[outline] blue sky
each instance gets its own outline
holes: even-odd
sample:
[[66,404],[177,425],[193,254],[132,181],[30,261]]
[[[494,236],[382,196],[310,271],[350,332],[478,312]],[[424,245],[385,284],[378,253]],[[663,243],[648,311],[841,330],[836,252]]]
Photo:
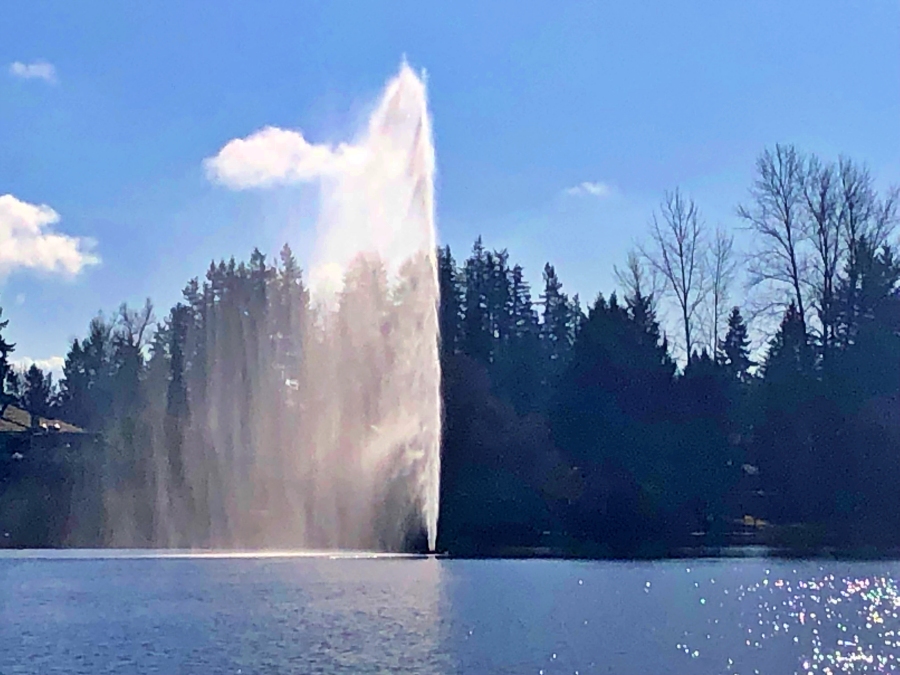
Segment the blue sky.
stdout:
[[[211,258],[247,255],[254,244],[273,254],[286,239],[302,253],[310,247],[315,195],[303,189],[234,193],[205,179],[202,162],[229,141],[270,125],[299,129],[313,142],[349,140],[403,56],[427,72],[437,151],[439,236],[463,257],[477,233],[492,247],[507,247],[537,286],[544,260],[555,263],[567,288],[588,298],[613,288],[612,268],[641,234],[664,191],[679,186],[695,198],[708,222],[735,226],[734,207],[747,193],[756,156],[765,146],[784,141],[833,159],[841,152],[869,164],[881,186],[900,182],[900,5],[895,0],[755,2],[567,2],[563,3],[493,2],[363,2],[344,3],[256,2],[42,2],[35,0],[5,6],[0,31],[0,192],[25,205],[49,205],[60,219],[41,228],[70,238],[53,240],[66,253],[38,264],[8,263],[1,273],[0,300],[18,356],[45,359],[62,355],[96,312],[152,296],[162,316],[191,276],[203,274]],[[599,194],[568,195],[567,189],[585,182],[605,184]],[[71,255],[99,257],[99,263],[77,265]]]

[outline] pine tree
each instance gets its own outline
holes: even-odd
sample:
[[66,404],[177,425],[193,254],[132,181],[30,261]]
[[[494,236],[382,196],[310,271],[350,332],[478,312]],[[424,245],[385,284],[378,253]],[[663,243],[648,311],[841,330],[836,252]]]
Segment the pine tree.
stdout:
[[[10,320],[0,321],[0,415],[4,411],[7,405],[14,402],[15,396],[7,393],[7,387],[15,383],[9,381],[10,376],[16,376],[9,362],[9,356],[15,349],[15,345],[7,342],[2,335],[2,331],[7,328]],[[2,317],[2,308],[0,308],[0,317]]]
[[63,419],[92,431],[102,431],[111,420],[113,400],[113,327],[100,315],[91,320],[88,337],[80,341],[75,339],[66,357],[60,395]]
[[812,351],[808,343],[805,320],[792,301],[787,308],[780,326],[774,337],[770,341],[763,369],[764,376],[768,380],[772,379],[789,380],[796,376],[808,376],[812,374],[814,362]]
[[488,275],[487,256],[480,236],[473,246],[472,254],[466,261],[464,267],[465,292],[464,296],[463,353],[485,364],[491,363],[493,342],[491,333],[490,318],[488,311]]
[[544,290],[541,296],[542,320],[540,327],[540,335],[548,363],[549,375],[551,379],[560,374],[564,369],[572,347],[573,325],[575,320],[572,306],[567,296],[562,290],[562,283],[559,279],[553,266],[547,263],[543,271]]
[[301,269],[289,245],[285,244],[280,253],[280,266],[275,281],[276,292],[274,297],[274,321],[277,359],[284,371],[284,381],[296,382],[299,375],[304,332],[308,324],[309,293],[303,282]]
[[838,315],[836,326],[839,347],[826,374],[831,377],[837,376],[856,397],[889,395],[900,389],[900,294],[900,264],[894,258],[893,249],[886,245],[877,250],[862,238],[839,286],[837,296]]
[[440,298],[439,313],[439,325],[442,354],[456,354],[462,348],[463,330],[463,307],[464,289],[460,281],[460,274],[448,245],[437,250],[438,277]]
[[[5,389],[0,386],[0,399],[4,400],[9,404],[14,404],[21,405],[21,399],[24,392],[24,388],[23,375],[14,368],[9,368],[5,381]],[[0,404],[1,409],[4,404]]]
[[36,364],[32,364],[25,374],[22,400],[25,410],[32,416],[32,426],[37,426],[40,417],[47,418],[50,413],[53,390],[52,374],[45,374]]
[[496,356],[497,352],[506,348],[512,332],[512,307],[513,303],[508,268],[508,253],[504,250],[486,253],[487,291],[486,295],[489,331],[492,341],[492,353]]
[[529,285],[524,278],[523,268],[517,264],[511,269],[511,310],[514,334],[516,339],[521,339],[538,335],[538,319],[534,308]]
[[169,342],[168,350],[170,375],[167,392],[165,433],[170,472],[175,485],[179,486],[183,485],[185,474],[183,455],[184,437],[189,421],[188,395],[185,377],[185,356],[184,351],[188,329],[189,311],[185,305],[179,303],[171,312]]
[[739,307],[735,306],[729,315],[727,332],[719,347],[720,357],[731,378],[743,382],[749,377],[749,369],[753,364],[750,358],[750,342],[747,327],[741,314]]
[[511,403],[519,414],[545,409],[550,392],[540,384],[543,373],[539,325],[528,285],[521,266],[515,265],[509,273],[508,309],[509,323],[507,340],[500,352],[493,370],[498,394]]

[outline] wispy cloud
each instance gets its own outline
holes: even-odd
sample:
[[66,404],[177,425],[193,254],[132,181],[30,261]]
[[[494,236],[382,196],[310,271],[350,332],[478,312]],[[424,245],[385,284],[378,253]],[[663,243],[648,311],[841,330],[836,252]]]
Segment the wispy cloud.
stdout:
[[62,377],[65,360],[62,356],[53,356],[43,359],[35,359],[25,356],[10,359],[11,364],[16,368],[24,371],[28,369],[33,365],[37,365],[45,374],[52,373],[56,381]]
[[43,61],[36,61],[31,63],[27,63],[16,61],[9,66],[9,73],[14,76],[23,79],[39,79],[52,84],[57,82],[57,76],[55,66],[49,62]]
[[70,276],[75,276],[87,266],[98,264],[101,259],[91,251],[93,244],[90,240],[54,232],[52,226],[60,221],[60,215],[47,205],[35,205],[20,200],[10,194],[0,196],[0,277],[18,269],[30,269]]
[[565,190],[565,194],[572,196],[589,196],[602,199],[610,197],[615,193],[615,189],[607,183],[601,182],[594,182],[586,181],[574,186],[570,187]]

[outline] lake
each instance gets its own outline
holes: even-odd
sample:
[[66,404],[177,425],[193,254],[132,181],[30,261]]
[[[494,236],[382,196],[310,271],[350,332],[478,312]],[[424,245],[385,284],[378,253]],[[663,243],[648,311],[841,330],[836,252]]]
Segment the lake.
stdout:
[[89,552],[41,553],[0,553],[0,674],[159,674],[363,673],[586,674],[847,673],[896,672],[900,667],[900,562],[805,562],[747,559],[650,562],[604,562],[485,560],[385,557],[157,557],[124,552],[99,557]]

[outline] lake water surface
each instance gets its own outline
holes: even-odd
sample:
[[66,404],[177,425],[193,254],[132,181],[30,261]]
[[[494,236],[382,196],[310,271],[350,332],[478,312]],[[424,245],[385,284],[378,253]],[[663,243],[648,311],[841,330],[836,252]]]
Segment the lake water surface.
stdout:
[[234,557],[202,558],[117,555],[0,553],[0,674],[124,674],[391,673],[523,673],[535,675],[614,673],[619,675],[747,673],[872,673],[900,671],[900,563],[787,562],[761,559],[638,563],[498,560],[482,561],[424,558]]

